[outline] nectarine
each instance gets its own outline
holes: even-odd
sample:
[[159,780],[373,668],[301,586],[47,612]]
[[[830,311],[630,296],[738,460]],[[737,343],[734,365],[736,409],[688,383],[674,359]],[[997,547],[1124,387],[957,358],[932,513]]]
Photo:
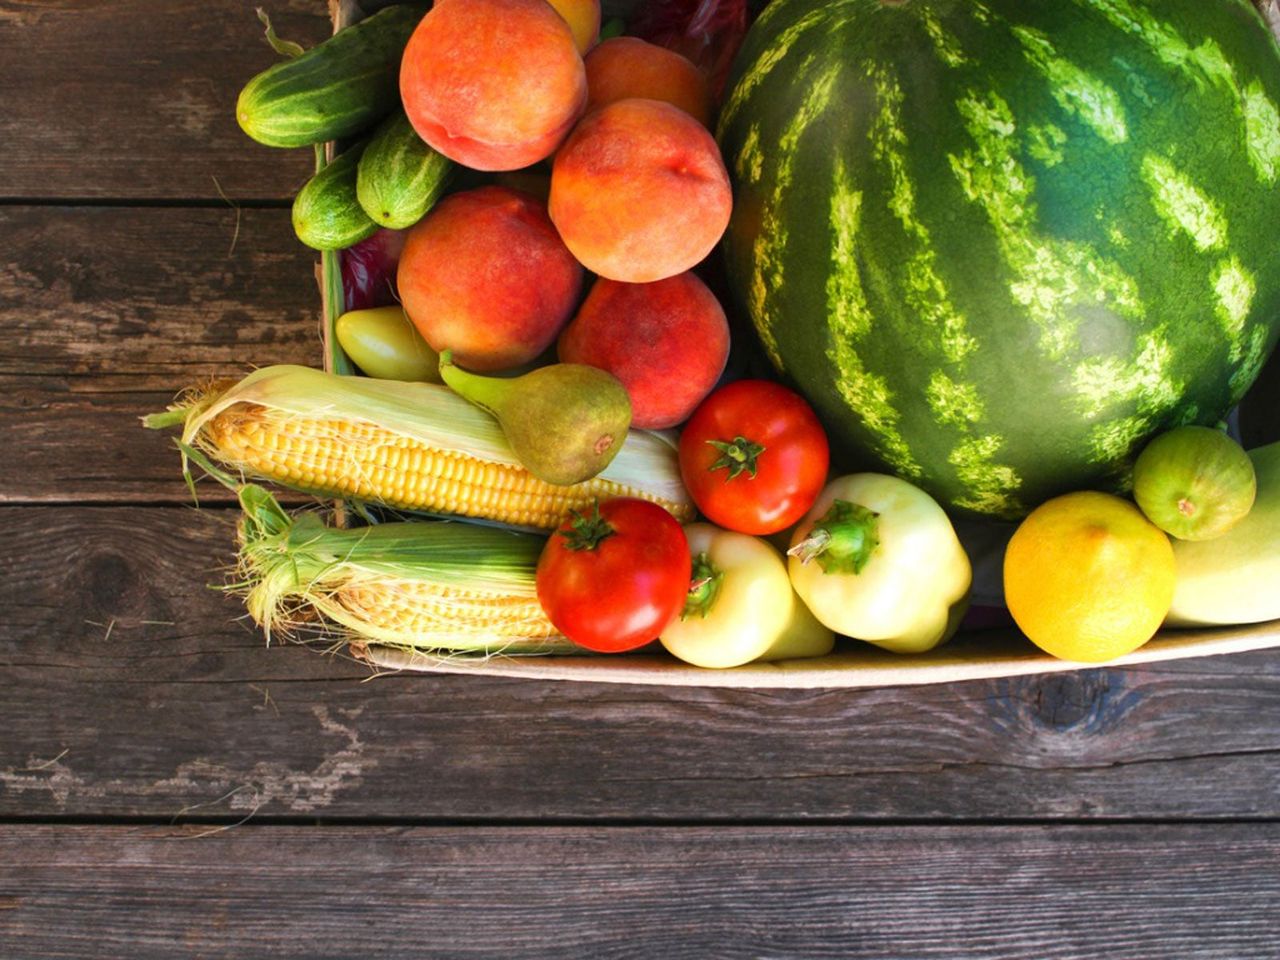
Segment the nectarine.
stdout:
[[623,36],[609,39],[596,46],[585,58],[588,93],[587,112],[625,98],[646,98],[667,102],[684,110],[706,127],[710,126],[712,109],[710,92],[706,76],[696,65],[675,51],[632,37]]
[[444,0],[427,12],[408,42],[401,62],[400,93],[407,116],[418,134],[437,151],[463,165],[483,171],[520,169],[548,156],[558,147],[586,106],[585,69],[569,25],[545,0]]
[[672,427],[686,420],[719,379],[728,358],[730,335],[725,313],[715,296],[695,274],[686,272],[658,281],[636,285],[598,278],[576,315],[558,338],[558,356],[564,362],[589,364],[607,370],[622,382],[631,400],[633,426],[654,429]]
[[548,208],[550,215],[566,245],[586,268],[609,279],[638,283],[663,279],[693,267],[713,249],[729,223],[733,192],[716,142],[705,128],[685,112],[670,104],[648,99],[624,99],[586,115],[554,157]]
[[574,310],[583,282],[583,270],[560,240],[541,203],[535,197],[502,187],[490,186],[455,194],[443,200],[408,233],[398,269],[397,286],[405,311],[428,344],[438,352],[452,348],[457,364],[476,371],[504,370],[533,360],[551,344]]

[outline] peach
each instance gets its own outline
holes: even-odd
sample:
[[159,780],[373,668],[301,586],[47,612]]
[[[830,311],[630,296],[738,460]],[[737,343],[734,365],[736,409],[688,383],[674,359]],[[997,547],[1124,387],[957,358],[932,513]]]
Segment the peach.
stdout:
[[623,283],[606,279],[597,280],[573,320],[559,336],[558,354],[560,361],[592,365],[610,372],[622,382],[631,400],[634,426],[652,429],[669,428],[685,421],[717,382],[726,365],[731,337],[725,314],[716,297],[696,275],[686,272],[662,280],[641,284]]
[[688,114],[670,104],[648,99],[625,99],[608,105],[585,116],[557,153],[553,165],[548,212],[567,246],[586,268],[609,279],[637,283],[661,280],[691,268],[714,248],[729,222],[733,195],[719,149],[710,133]]
[[587,111],[627,98],[646,98],[668,102],[688,113],[706,127],[710,127],[712,107],[707,79],[701,70],[690,61],[676,52],[634,37],[623,36],[606,40],[593,49],[585,58],[588,93]]
[[425,15],[408,42],[400,65],[400,91],[406,114],[418,134],[434,149],[464,166],[485,171],[520,169],[552,154],[586,107],[585,69],[568,23],[544,0],[441,0]]
[[581,290],[584,272],[561,241],[542,204],[534,197],[498,186],[488,186],[451,195],[436,205],[407,235],[398,270],[397,286],[405,311],[428,344],[438,352],[452,348],[457,364],[476,371],[502,370],[529,362],[544,351],[571,317]]
[[598,43],[601,24],[601,9],[599,0],[546,0],[566,22],[570,27],[579,53],[584,55]]

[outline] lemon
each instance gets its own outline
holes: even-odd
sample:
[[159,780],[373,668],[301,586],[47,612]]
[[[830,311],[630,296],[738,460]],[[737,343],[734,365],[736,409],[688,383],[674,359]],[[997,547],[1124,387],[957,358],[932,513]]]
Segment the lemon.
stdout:
[[1032,512],[1015,531],[1006,551],[1003,569],[1006,603],[1018,627],[1041,649],[1061,659],[1088,662],[1106,661],[1134,651],[1152,638],[1171,607],[1175,584],[1175,564],[1172,546],[1166,534],[1150,522],[1134,504],[1117,496],[1096,492],[1077,492],[1051,499]]

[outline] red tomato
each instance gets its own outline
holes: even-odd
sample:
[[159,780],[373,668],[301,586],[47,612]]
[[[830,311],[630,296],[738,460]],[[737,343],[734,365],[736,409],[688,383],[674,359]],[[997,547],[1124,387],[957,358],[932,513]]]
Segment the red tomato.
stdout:
[[741,380],[727,385],[708,396],[690,418],[680,437],[679,458],[683,480],[699,509],[716,525],[752,535],[764,535],[785,529],[800,519],[812,505],[825,484],[830,457],[827,436],[811,407],[799,394],[777,383],[760,380]]
[[571,641],[598,652],[619,652],[639,647],[657,638],[661,631],[683,608],[691,577],[691,559],[682,526],[664,508],[637,498],[612,498],[598,503],[595,511],[573,512],[549,539],[538,561],[536,584],[538,598],[551,622]]

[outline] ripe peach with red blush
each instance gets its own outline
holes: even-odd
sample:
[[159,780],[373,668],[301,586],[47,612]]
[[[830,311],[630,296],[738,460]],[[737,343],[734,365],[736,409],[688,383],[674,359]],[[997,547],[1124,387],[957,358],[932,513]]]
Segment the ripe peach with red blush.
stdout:
[[422,19],[406,46],[400,67],[400,94],[407,115],[417,133],[437,151],[462,165],[484,171],[519,169],[547,157],[559,146],[585,108],[587,91],[584,65],[568,23],[544,0],[440,0]]
[[611,38],[599,44],[585,58],[588,93],[587,112],[625,98],[647,98],[670,103],[688,113],[705,127],[710,127],[712,110],[711,97],[706,75],[689,60],[672,50],[632,37]]
[[439,203],[408,234],[400,260],[396,284],[406,313],[430,346],[438,352],[451,348],[459,366],[478,371],[503,370],[531,361],[549,347],[571,316],[581,290],[584,272],[560,239],[541,202],[531,196],[495,185],[451,195]]
[[548,211],[566,245],[586,268],[606,278],[633,283],[652,282],[688,270],[708,255],[722,236],[730,217],[733,193],[717,144],[709,132],[690,115],[668,103],[647,99],[624,99],[596,110],[584,117],[554,157]]
[[728,358],[730,335],[725,313],[715,296],[695,274],[686,272],[655,282],[634,284],[598,278],[578,312],[557,340],[560,361],[587,364],[607,370],[622,382],[631,400],[633,426],[654,429],[672,427],[686,420],[718,381]]

